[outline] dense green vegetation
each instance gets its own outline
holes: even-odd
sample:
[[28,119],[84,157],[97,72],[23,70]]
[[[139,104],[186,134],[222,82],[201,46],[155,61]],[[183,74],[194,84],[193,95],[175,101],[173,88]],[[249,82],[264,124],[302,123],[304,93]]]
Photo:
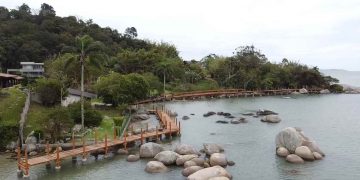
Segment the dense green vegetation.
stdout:
[[[281,63],[270,62],[264,54],[253,46],[244,46],[237,48],[233,55],[228,57],[211,54],[206,56],[199,61],[193,60],[184,62],[175,46],[164,42],[159,43],[137,38],[138,34],[136,27],[128,27],[123,34],[109,27],[101,27],[91,20],[82,20],[73,16],[63,17],[56,16],[56,12],[51,5],[43,3],[39,12],[33,14],[30,7],[24,4],[15,9],[10,10],[5,7],[0,7],[0,67],[3,72],[10,68],[18,68],[21,61],[45,62],[45,77],[35,81],[27,80],[31,84],[23,84],[39,94],[43,105],[35,104],[31,105],[26,132],[33,130],[50,135],[51,141],[56,141],[63,136],[62,132],[69,130],[74,123],[84,123],[87,127],[103,126],[106,132],[115,124],[122,124],[123,107],[136,101],[157,96],[166,93],[224,88],[262,89],[316,87],[329,88],[334,92],[341,92],[341,87],[332,84],[338,83],[337,79],[322,75],[317,67],[309,67],[284,58]],[[113,109],[97,111],[91,108],[90,103],[84,103],[84,122],[82,118],[81,103],[77,103],[66,109],[57,106],[65,96],[67,87],[78,88],[97,93],[101,102],[113,104]],[[11,122],[17,123],[24,99],[23,93],[4,98],[0,96],[0,124]],[[22,104],[20,108],[7,105],[7,100],[13,104]]]
[[6,89],[0,89],[0,140],[1,138],[0,145],[0,149],[1,149],[11,141],[17,139],[18,135],[18,129],[20,117],[26,98],[25,93],[24,93],[20,90],[17,88],[8,88]]

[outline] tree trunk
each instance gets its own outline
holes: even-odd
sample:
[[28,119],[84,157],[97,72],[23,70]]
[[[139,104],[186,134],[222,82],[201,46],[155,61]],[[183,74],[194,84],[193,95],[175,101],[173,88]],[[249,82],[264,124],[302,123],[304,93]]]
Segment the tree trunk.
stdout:
[[163,85],[164,101],[166,100],[165,89],[165,70],[164,72]]
[[84,65],[83,56],[81,56],[82,60],[81,58],[81,121],[82,129],[84,129],[84,96],[83,98],[84,90]]

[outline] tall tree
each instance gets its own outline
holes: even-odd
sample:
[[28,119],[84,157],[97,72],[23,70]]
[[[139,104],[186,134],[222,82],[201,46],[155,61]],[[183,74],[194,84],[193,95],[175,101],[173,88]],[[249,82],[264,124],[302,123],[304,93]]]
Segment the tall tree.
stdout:
[[84,129],[84,100],[83,96],[84,92],[84,69],[85,63],[89,63],[101,68],[101,65],[100,60],[105,60],[106,58],[104,54],[103,53],[104,46],[101,42],[97,41],[96,41],[91,37],[87,35],[83,35],[85,36],[77,36],[75,40],[75,53],[77,54],[72,54],[67,61],[64,67],[68,67],[70,64],[75,63],[80,63],[81,69],[81,84],[80,82],[81,90],[81,119],[82,129]]

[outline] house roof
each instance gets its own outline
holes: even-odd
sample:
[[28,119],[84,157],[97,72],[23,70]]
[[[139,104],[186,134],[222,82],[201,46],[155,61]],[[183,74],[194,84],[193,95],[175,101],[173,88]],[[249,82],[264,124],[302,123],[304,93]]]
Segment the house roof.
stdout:
[[44,63],[40,63],[30,62],[20,62],[21,65],[44,65]]
[[0,77],[11,78],[13,78],[17,76],[18,75],[8,74],[4,73],[0,73]]
[[[81,96],[81,91],[76,89],[68,88],[68,92],[70,95]],[[96,98],[97,96],[97,94],[92,93],[88,92],[84,92],[83,95],[84,97],[89,98]]]
[[17,80],[21,80],[25,78],[22,77],[17,75],[4,73],[0,73],[0,77],[5,78],[12,78]]

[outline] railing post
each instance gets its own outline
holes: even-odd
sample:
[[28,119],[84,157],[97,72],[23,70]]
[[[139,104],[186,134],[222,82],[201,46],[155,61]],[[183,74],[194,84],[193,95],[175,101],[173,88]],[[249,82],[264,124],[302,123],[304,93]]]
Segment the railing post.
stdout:
[[86,144],[85,140],[86,142],[85,137],[82,138],[82,142],[83,148],[82,146],[83,151],[82,156],[82,161],[85,162],[87,160],[86,155]]
[[98,141],[97,140],[97,129],[95,128],[94,132],[95,130],[95,143],[97,146]]
[[107,157],[108,148],[108,144],[106,143],[108,143],[107,138],[107,133],[105,133],[105,155],[103,156]]
[[114,125],[113,132],[113,140],[115,144],[116,136],[116,127]]
[[29,176],[29,169],[28,160],[27,147],[25,146],[24,154],[25,158],[25,164],[24,162],[23,166],[25,170],[23,177],[26,178],[30,177]]
[[179,120],[179,125],[178,129],[179,128],[178,132],[181,136],[181,125]]
[[73,131],[72,136],[72,149],[75,149],[75,136]]
[[171,122],[169,122],[170,135],[170,139],[172,139],[172,135],[171,126]]
[[21,149],[19,145],[17,148],[17,164],[18,162],[17,166],[18,164],[18,168],[17,172],[18,174],[21,173],[21,167],[22,163],[21,158]]
[[156,126],[156,142],[159,138],[158,137],[158,126]]
[[47,140],[46,147],[46,153],[48,157],[50,153],[50,146],[48,141]]
[[124,149],[127,150],[127,133],[125,130],[124,137]]
[[60,157],[59,152],[60,154],[59,144],[57,144],[56,151],[56,163],[55,161],[56,164],[55,169],[57,170],[61,169],[61,164]]

